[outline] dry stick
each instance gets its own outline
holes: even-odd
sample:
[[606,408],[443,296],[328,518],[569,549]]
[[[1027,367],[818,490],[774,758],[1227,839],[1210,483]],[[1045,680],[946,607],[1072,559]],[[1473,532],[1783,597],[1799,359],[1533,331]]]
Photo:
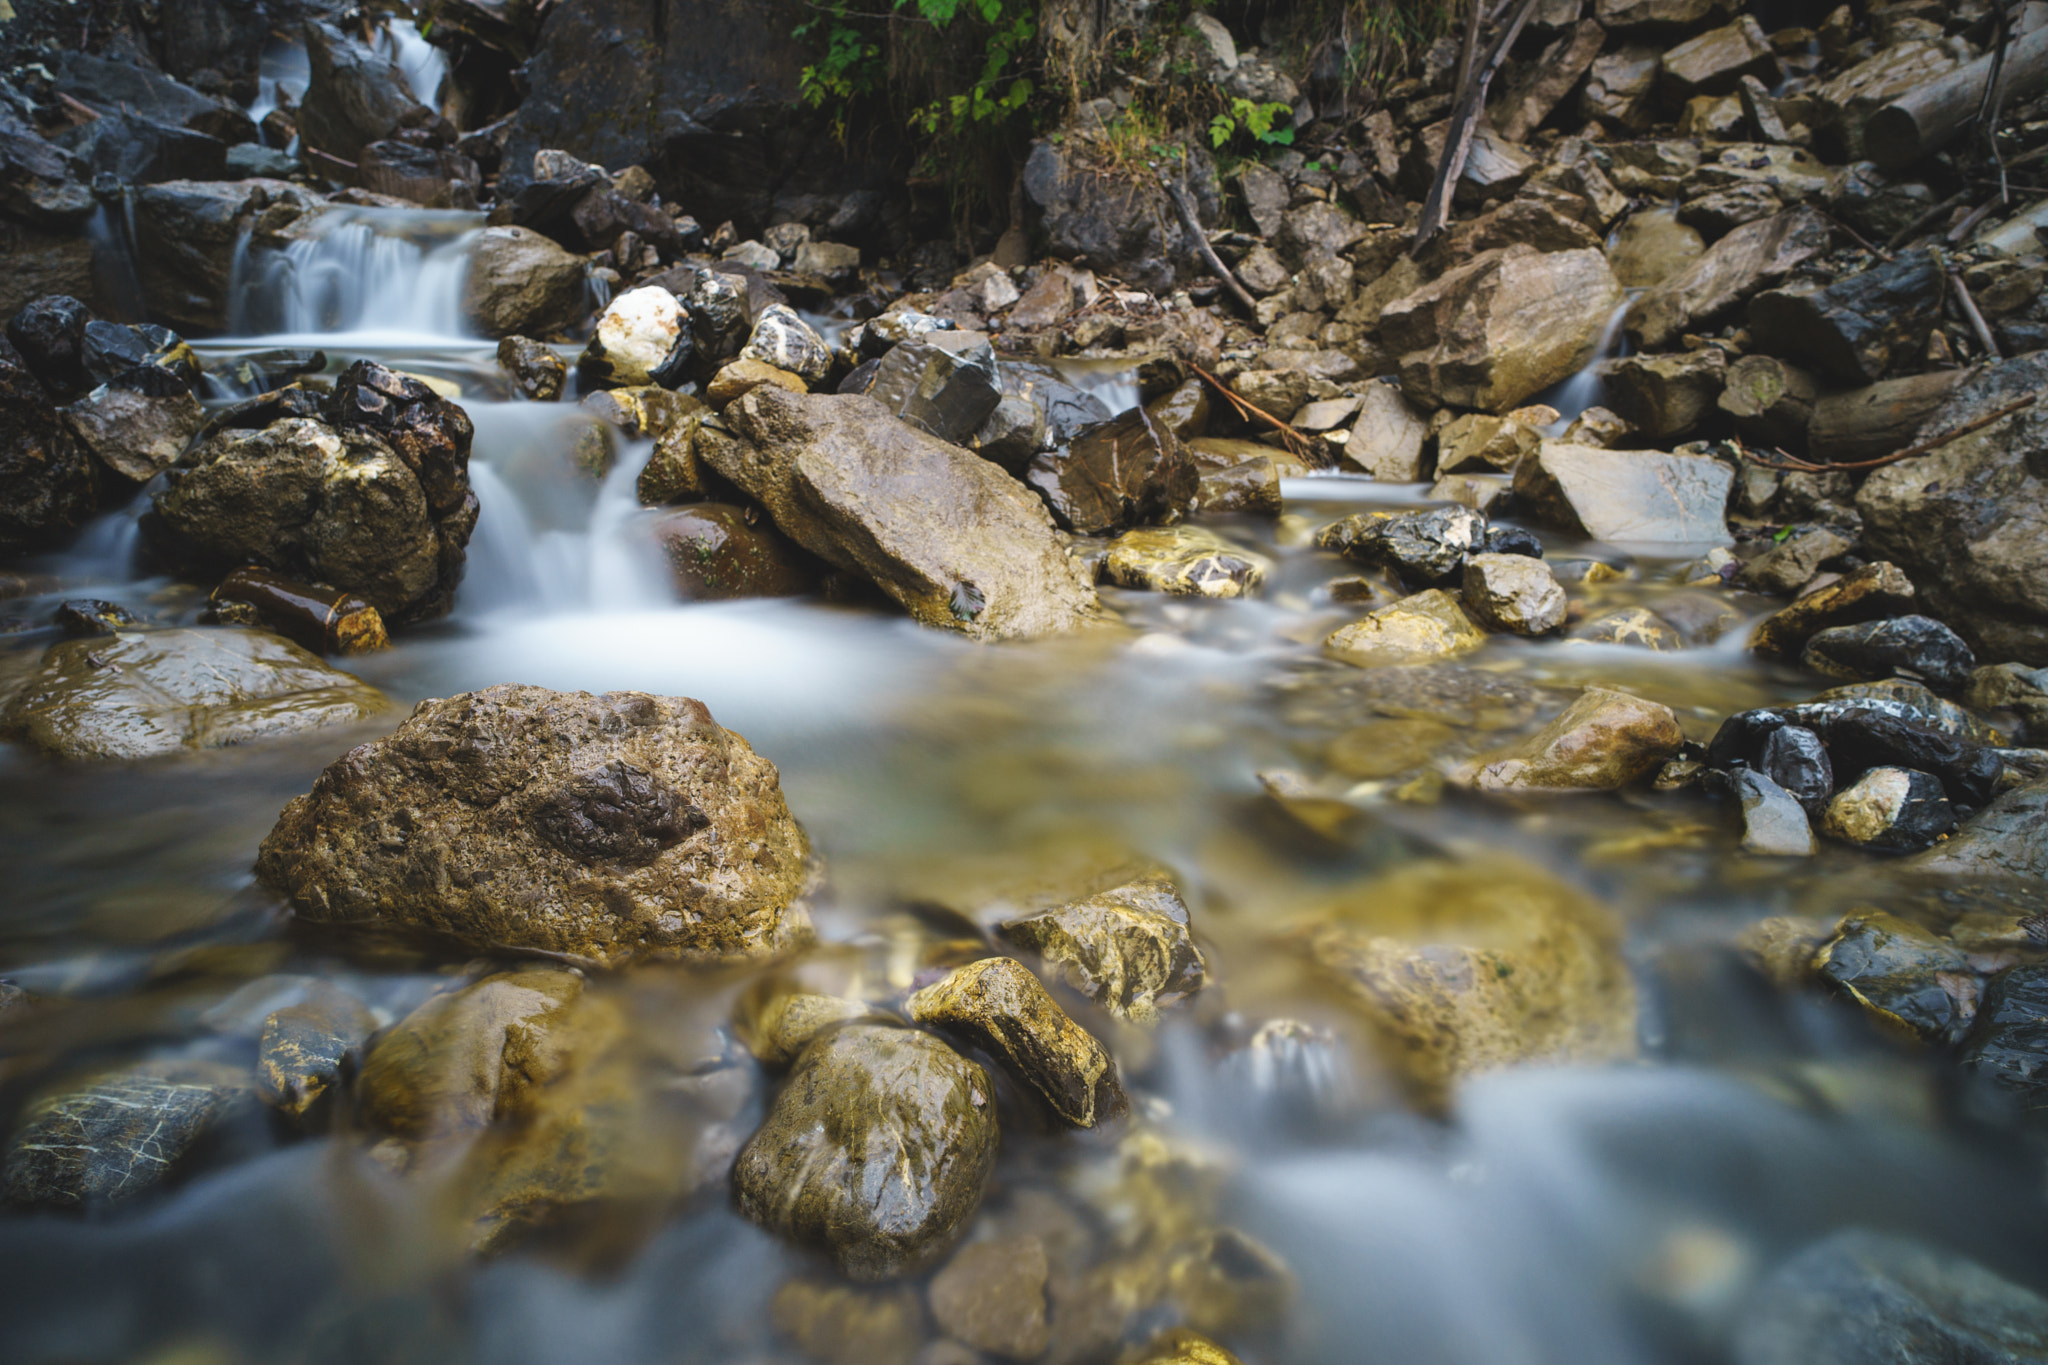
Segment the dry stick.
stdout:
[[2003,359],[2002,353],[1992,332],[1958,271],[1948,270],[1947,275],[1948,284],[1953,288],[1958,303],[1988,356],[1995,359]]
[[1886,244],[1889,249],[1896,251],[1936,224],[1942,217],[1951,212],[1966,200],[1969,191],[1962,190],[1928,209],[1890,238]]
[[1948,232],[1946,241],[1951,245],[1958,245],[1965,241],[1976,229],[2002,202],[2002,197],[1994,197],[1979,206]]
[[1312,446],[1308,438],[1288,423],[1276,418],[1237,394],[1220,380],[1200,367],[1190,362],[1189,367],[1195,374],[1213,387],[1245,418],[1257,417],[1279,431],[1291,451],[1306,459]]
[[1858,245],[1888,263],[1894,259],[1892,252],[1885,247],[1872,243],[1852,227],[1834,215],[1823,212],[1822,216],[1853,240]]
[[2004,91],[2000,89],[2011,38],[2011,26],[2005,0],[1994,0],[1993,8],[1996,27],[1996,41],[1989,73],[1976,116],[1977,130],[1998,173],[2001,205],[2009,202],[2010,194],[2006,181],[2007,171],[1997,144],[1996,124],[2002,110]]
[[1211,271],[1239,303],[1248,315],[1256,316],[1256,303],[1217,255],[1201,226],[1183,185],[1162,175],[1161,182],[1186,229],[1193,239],[1200,254]]
[[1446,133],[1444,147],[1410,254],[1416,257],[1446,226],[1455,186],[1463,171],[1490,81],[1536,5],[1537,0],[1520,0],[1511,18],[1461,92]]
[[1841,472],[1867,470],[1928,454],[1963,436],[1991,425],[2035,403],[2038,397],[2029,395],[1943,435],[1890,455],[1860,462],[1817,463],[1801,460],[1775,448],[1771,453],[1779,458],[1775,460],[1766,459],[1736,441],[1737,447],[1745,458],[1765,468],[1801,472]]

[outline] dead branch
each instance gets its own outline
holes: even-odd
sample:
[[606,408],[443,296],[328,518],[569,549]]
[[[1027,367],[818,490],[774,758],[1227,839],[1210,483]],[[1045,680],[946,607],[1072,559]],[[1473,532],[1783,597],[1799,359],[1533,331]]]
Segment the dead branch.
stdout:
[[1216,253],[1201,225],[1185,186],[1181,182],[1162,175],[1161,182],[1182,223],[1210,270],[1238,302],[1247,315],[1256,315],[1256,303]]
[[1410,255],[1417,256],[1446,227],[1456,183],[1462,175],[1490,81],[1533,10],[1538,0],[1520,0],[1510,20],[1463,84],[1448,127],[1435,178],[1425,205]]
[[1735,445],[1744,458],[1762,467],[1782,471],[1825,473],[1868,470],[1928,454],[1966,435],[1991,425],[2036,403],[2037,396],[2027,396],[1943,435],[1918,444],[1905,450],[1871,460],[1856,462],[1821,463],[1805,461],[1776,448],[1770,449],[1771,459],[1749,449],[1737,439]]
[[1290,452],[1305,460],[1312,459],[1313,442],[1289,423],[1278,419],[1236,393],[1219,379],[1200,367],[1190,363],[1189,367],[1199,377],[1211,386],[1246,420],[1259,419],[1278,431]]

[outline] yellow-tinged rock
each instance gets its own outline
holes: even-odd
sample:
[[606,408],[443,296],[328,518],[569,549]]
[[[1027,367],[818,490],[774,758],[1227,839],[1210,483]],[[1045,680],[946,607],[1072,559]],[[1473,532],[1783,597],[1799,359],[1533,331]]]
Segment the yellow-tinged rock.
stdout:
[[982,1048],[1042,1097],[1061,1120],[1077,1128],[1088,1128],[1125,1113],[1128,1106],[1112,1059],[1101,1043],[1066,1014],[1027,968],[1012,958],[988,958],[963,966],[913,995],[906,1005],[912,1019],[919,1024],[953,1030]]
[[1323,643],[1326,651],[1339,659],[1366,667],[1427,662],[1455,657],[1476,650],[1486,642],[1486,633],[1466,614],[1455,595],[1440,589],[1432,589],[1402,599],[1332,633]]
[[765,384],[799,394],[809,392],[808,386],[801,377],[759,359],[739,359],[726,364],[714,375],[707,388],[707,397],[713,406],[721,408],[750,391]]
[[1614,790],[1654,773],[1684,743],[1684,735],[1671,708],[1629,694],[1591,686],[1567,710],[1519,746],[1515,754],[1486,764],[1468,775],[1474,788],[1490,792]]

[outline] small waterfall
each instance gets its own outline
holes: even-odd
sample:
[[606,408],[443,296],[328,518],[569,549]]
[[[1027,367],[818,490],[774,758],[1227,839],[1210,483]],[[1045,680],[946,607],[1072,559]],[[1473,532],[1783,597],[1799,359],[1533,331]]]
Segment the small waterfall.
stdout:
[[363,344],[379,338],[387,344],[429,344],[469,338],[461,306],[473,239],[482,219],[478,214],[435,210],[344,208],[325,213],[311,234],[277,250],[241,247],[234,262],[230,330],[237,337],[292,337],[310,344],[329,345],[340,332]]
[[1584,367],[1547,393],[1532,401],[1552,407],[1560,414],[1558,422],[1545,429],[1547,435],[1557,436],[1589,408],[1600,405],[1605,396],[1605,381],[1600,369],[1604,363],[1627,355],[1627,339],[1623,324],[1635,294],[1631,294],[1613,313],[1601,331],[1592,356]]
[[280,95],[288,97],[294,106],[302,100],[310,80],[310,60],[302,43],[274,41],[265,48],[259,63],[259,87],[257,96],[248,108],[249,117],[258,123],[281,104]]
[[1123,362],[1063,361],[1055,365],[1064,380],[1094,397],[1102,403],[1112,417],[1120,415],[1141,404],[1142,398],[1136,379],[1136,368]]
[[85,234],[92,247],[94,273],[100,298],[105,304],[104,314],[116,319],[140,321],[147,317],[142,287],[135,268],[128,223],[128,202],[124,194],[121,212],[117,213],[104,200],[97,205],[85,228]]
[[394,17],[387,22],[376,39],[375,50],[395,63],[405,78],[415,98],[422,104],[438,110],[448,70],[445,52],[424,40],[414,22]]

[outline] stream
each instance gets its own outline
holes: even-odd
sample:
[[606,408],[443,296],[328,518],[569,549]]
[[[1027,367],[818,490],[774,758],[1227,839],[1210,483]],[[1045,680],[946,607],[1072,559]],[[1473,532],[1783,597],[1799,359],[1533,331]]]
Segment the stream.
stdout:
[[[251,1022],[312,980],[345,984],[388,1023],[471,963],[297,925],[252,878],[252,859],[282,807],[348,747],[388,732],[416,701],[506,682],[695,697],[778,766],[789,804],[831,869],[818,960],[892,981],[1000,897],[1145,862],[1172,870],[1210,963],[1202,1006],[1108,1032],[1142,1132],[1173,1148],[1186,1171],[1135,1182],[1127,1136],[1006,1134],[985,1208],[1016,1220],[1051,1194],[1110,1255],[1127,1225],[1181,1211],[1249,1238],[1257,1268],[1228,1283],[1248,1307],[1221,1329],[1247,1362],[1640,1363],[1727,1359],[1746,1293],[1789,1253],[1842,1227],[1921,1237],[2039,1289],[2048,1260],[2037,1159],[1958,1100],[1941,1060],[1880,1038],[1849,1006],[1767,988],[1732,946],[1757,919],[1908,902],[1919,893],[1863,853],[1832,847],[1796,870],[1740,855],[1734,812],[1691,793],[1493,801],[1371,761],[1326,762],[1339,739],[1392,714],[1375,675],[1322,657],[1321,637],[1360,613],[1331,594],[1356,568],[1312,547],[1315,529],[1356,510],[1428,506],[1426,489],[1331,475],[1286,480],[1283,517],[1213,524],[1275,562],[1262,595],[1215,602],[1104,589],[1121,629],[1027,645],[977,646],[877,610],[798,601],[679,601],[633,489],[650,447],[627,444],[602,482],[569,461],[580,409],[520,401],[457,309],[474,214],[349,208],[287,252],[239,261],[231,335],[194,342],[209,368],[279,346],[318,346],[332,374],[362,356],[452,385],[476,425],[471,474],[482,511],[454,614],[344,666],[391,696],[397,709],[366,727],[132,764],[64,765],[0,748],[0,976],[49,1002],[0,1038],[7,1096],[91,1066],[162,1056],[251,1063]],[[302,1134],[254,1113],[225,1127],[183,1180],[113,1213],[0,1218],[0,1360],[47,1361],[761,1362],[794,1359],[770,1305],[786,1278],[830,1273],[740,1218],[716,1172],[640,1201],[601,1204],[557,1232],[493,1257],[470,1256],[445,1202],[385,1170],[352,1132]],[[1459,868],[1464,888],[1547,873],[1618,915],[1640,1003],[1636,1055],[1609,1066],[1523,1067],[1470,1081],[1444,1113],[1407,1101],[1342,1001],[1305,974],[1291,936],[1348,893],[1424,858]],[[1593,611],[1647,603],[1683,625],[1680,651],[1505,636],[1417,683],[1463,755],[1497,749],[1593,682],[1669,704],[1695,740],[1736,709],[1808,698],[1813,680],[1754,660],[1741,641],[1767,600],[1682,582],[1695,549],[1580,545],[1542,531],[1552,561],[1591,556],[1628,572],[1572,590]],[[769,1093],[723,1029],[754,972],[661,966],[592,981],[626,1003],[650,1051],[649,1087],[733,1071],[742,1083],[721,1123],[744,1139]],[[65,597],[105,597],[161,624],[192,624],[206,589],[153,575],[135,557],[143,497],[29,569],[54,585],[6,610],[40,621]],[[678,1149],[672,1127],[647,1124],[639,1157],[657,1167]],[[0,668],[18,674],[49,641],[32,633],[8,641]],[[1127,375],[1094,376],[1112,400],[1135,392]]]

